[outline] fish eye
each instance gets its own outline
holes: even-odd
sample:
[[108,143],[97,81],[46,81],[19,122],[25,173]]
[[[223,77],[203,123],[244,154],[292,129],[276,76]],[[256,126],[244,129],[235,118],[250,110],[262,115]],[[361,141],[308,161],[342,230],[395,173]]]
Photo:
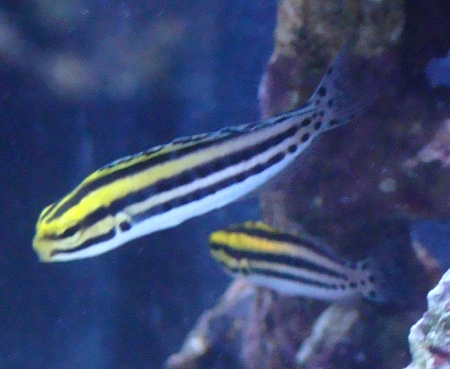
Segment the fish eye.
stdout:
[[129,222],[125,221],[124,221],[119,224],[120,231],[121,230],[123,232],[127,231],[131,229],[131,226]]

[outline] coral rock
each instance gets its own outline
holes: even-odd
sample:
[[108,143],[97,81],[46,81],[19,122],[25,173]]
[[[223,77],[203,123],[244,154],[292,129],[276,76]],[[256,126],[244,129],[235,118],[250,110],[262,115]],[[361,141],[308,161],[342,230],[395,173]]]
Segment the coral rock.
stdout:
[[407,369],[450,369],[450,269],[444,275],[437,286],[428,294],[428,310],[423,316],[411,329],[409,337],[411,352],[413,360]]

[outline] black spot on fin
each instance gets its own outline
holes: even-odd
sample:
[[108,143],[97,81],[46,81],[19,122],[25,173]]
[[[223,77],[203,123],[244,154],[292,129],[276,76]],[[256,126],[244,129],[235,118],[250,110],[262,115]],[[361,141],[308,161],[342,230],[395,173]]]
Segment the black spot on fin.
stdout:
[[410,265],[411,256],[412,252],[410,234],[410,229],[407,221],[401,220],[390,220],[367,228],[364,236],[361,237],[373,240],[372,244],[377,246],[373,248],[367,259],[359,263],[359,268],[364,271],[366,279],[366,285],[362,292],[363,296],[367,299],[396,309],[403,309],[412,306],[414,297],[412,271]]
[[346,123],[372,105],[381,93],[380,81],[376,80],[380,78],[380,64],[378,60],[366,58],[359,55],[355,52],[356,40],[356,36],[353,36],[343,47],[333,61],[331,66],[325,74],[309,101],[315,103],[318,109],[325,112],[323,120],[323,129],[330,129]]

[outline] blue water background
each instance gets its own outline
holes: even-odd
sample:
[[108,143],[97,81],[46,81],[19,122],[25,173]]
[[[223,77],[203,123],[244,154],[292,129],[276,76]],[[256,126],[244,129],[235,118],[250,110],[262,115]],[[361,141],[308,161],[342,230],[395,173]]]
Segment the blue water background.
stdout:
[[[175,1],[97,1],[73,1],[67,23],[55,25],[56,19],[45,20],[35,2],[31,8],[18,2],[0,6],[0,31],[13,28],[28,50],[22,57],[15,54],[20,48],[11,41],[13,51],[6,51],[0,60],[1,146],[1,197],[3,216],[1,224],[2,256],[0,260],[1,303],[0,308],[0,368],[70,369],[89,368],[160,368],[167,357],[178,350],[186,334],[204,309],[212,307],[230,280],[208,256],[207,237],[211,231],[236,222],[260,218],[256,199],[244,201],[187,222],[176,228],[148,236],[101,257],[69,263],[40,264],[31,247],[36,219],[43,207],[53,202],[95,169],[119,157],[137,152],[180,136],[214,130],[227,125],[247,122],[258,118],[257,90],[260,77],[273,47],[272,37],[276,14],[276,1],[257,2],[232,0],[183,2]],[[111,43],[108,55],[98,55],[99,38],[112,35],[119,40],[135,39],[147,26],[154,30],[143,44],[151,46],[164,38],[166,23],[182,34],[177,41],[156,49],[165,55],[164,64],[134,90],[121,94],[108,85],[109,74],[121,73],[121,66],[113,58],[125,45]],[[55,88],[45,73],[52,65],[36,63],[53,54],[76,56],[95,64],[94,68],[105,76],[99,87],[86,91],[81,88],[71,95]],[[141,63],[151,63],[161,55],[147,55],[144,47]]]
[[[172,1],[79,1],[72,2],[66,22],[55,26],[56,19],[43,17],[36,3],[11,2],[0,6],[0,33],[13,28],[24,44],[11,42],[12,50],[1,49],[0,62],[1,145],[0,198],[2,206],[0,276],[1,295],[0,314],[0,369],[160,368],[165,358],[179,349],[184,337],[204,309],[211,307],[230,280],[208,257],[207,236],[215,229],[246,220],[260,218],[256,200],[244,201],[187,222],[178,227],[139,239],[118,250],[93,259],[61,264],[41,264],[30,247],[36,219],[43,207],[56,200],[96,168],[118,158],[170,140],[178,136],[214,130],[227,125],[248,122],[258,118],[257,90],[260,77],[272,49],[276,10],[276,1],[218,0],[186,2]],[[98,40],[109,33],[126,42],[143,29],[159,23],[144,44],[150,45],[160,38],[166,23],[181,30],[180,40],[157,49],[166,56],[162,67],[156,68],[153,76],[133,89],[121,91],[111,87],[108,77],[121,69],[113,57],[125,45],[112,43],[108,55],[98,53]],[[50,84],[46,73],[50,68],[44,56],[52,53],[78,56],[92,62],[105,80],[90,90],[67,94]],[[414,235],[438,255],[445,256],[450,227],[430,221],[414,225]],[[146,55],[144,47],[141,63],[151,63],[160,55]],[[29,51],[19,54],[21,46]]]

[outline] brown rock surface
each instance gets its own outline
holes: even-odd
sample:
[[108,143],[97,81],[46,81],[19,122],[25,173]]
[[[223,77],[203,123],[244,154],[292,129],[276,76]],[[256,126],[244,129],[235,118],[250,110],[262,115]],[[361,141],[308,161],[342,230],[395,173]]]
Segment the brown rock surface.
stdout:
[[[281,296],[259,288],[249,301],[247,317],[236,334],[241,345],[233,354],[239,366],[229,366],[221,360],[222,350],[216,351],[216,361],[208,366],[179,365],[175,368],[336,368],[403,368],[409,361],[407,335],[411,326],[423,313],[426,295],[441,275],[439,266],[420,245],[411,242],[407,228],[410,221],[422,218],[441,218],[450,216],[449,125],[450,105],[444,92],[440,97],[447,103],[437,103],[433,95],[418,82],[417,72],[422,70],[432,55],[430,46],[419,58],[411,59],[424,44],[429,45],[450,31],[441,19],[446,9],[442,2],[406,4],[402,1],[372,0],[334,1],[280,0],[277,31],[276,46],[260,85],[261,110],[264,117],[292,109],[308,98],[325,70],[327,63],[351,34],[356,32],[357,45],[356,52],[360,57],[378,59],[367,69],[360,69],[359,73],[389,72],[389,79],[380,76],[381,98],[366,112],[349,124],[327,133],[312,147],[306,161],[288,182],[262,194],[261,203],[264,221],[280,229],[291,230],[299,224],[315,236],[323,238],[343,256],[357,260],[366,255],[368,250],[393,241],[403,250],[404,274],[409,282],[409,290],[399,290],[400,302],[391,306],[377,306],[363,301],[358,303],[333,305],[327,309],[325,303]],[[430,8],[429,12],[417,17],[422,5]]]

